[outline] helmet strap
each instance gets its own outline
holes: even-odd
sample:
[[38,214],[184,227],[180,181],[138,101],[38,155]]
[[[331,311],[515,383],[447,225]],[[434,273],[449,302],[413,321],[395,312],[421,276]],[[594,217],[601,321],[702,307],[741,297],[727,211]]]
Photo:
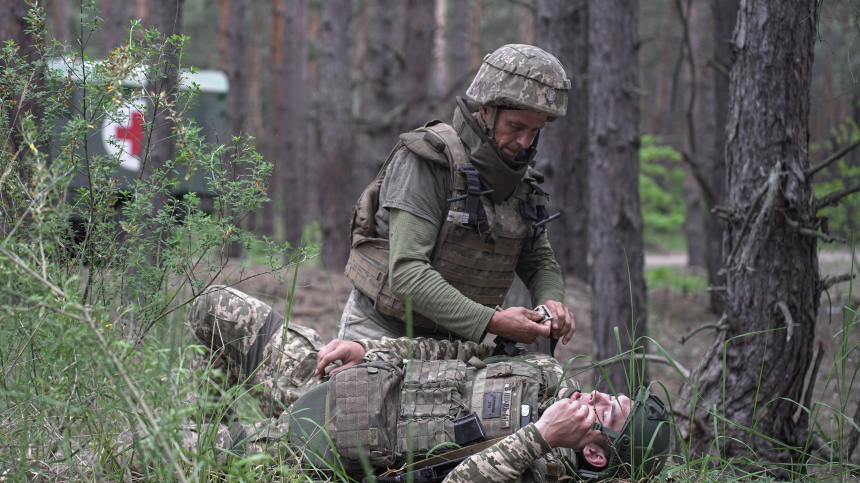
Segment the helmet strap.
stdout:
[[489,120],[484,123],[484,132],[490,139],[494,141],[494,126],[496,118],[498,111],[498,107],[489,107],[490,113]]
[[620,431],[616,431],[606,427],[599,422],[595,422],[592,427],[592,430],[598,431],[610,438],[613,441],[618,439],[621,435]]

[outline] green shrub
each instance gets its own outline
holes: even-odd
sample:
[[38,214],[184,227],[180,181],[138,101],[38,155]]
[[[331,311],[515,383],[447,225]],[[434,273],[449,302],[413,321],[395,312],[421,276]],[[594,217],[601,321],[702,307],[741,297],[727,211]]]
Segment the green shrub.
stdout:
[[[199,411],[223,413],[228,407],[208,405],[207,385],[193,384],[189,361],[199,356],[200,347],[186,347],[182,323],[193,299],[227,270],[227,248],[231,243],[252,244],[254,236],[239,229],[239,220],[266,200],[264,188],[272,170],[244,136],[233,138],[229,146],[207,144],[196,124],[184,115],[195,100],[197,90],[164,89],[171,50],[181,59],[185,36],[166,37],[133,21],[126,45],[114,49],[105,60],[90,59],[85,44],[100,20],[81,13],[78,47],[45,41],[44,10],[34,6],[29,15],[31,37],[38,51],[35,58],[21,58],[19,47],[6,41],[0,52],[0,207],[4,215],[0,231],[0,403],[3,416],[0,458],[1,480],[20,481],[41,475],[50,480],[70,477],[81,464],[103,468],[111,481],[125,478],[129,466],[113,457],[118,435],[135,427],[146,437],[135,447],[138,461],[160,463],[147,470],[150,481],[187,480],[189,476],[223,468],[211,446],[192,453],[178,442],[182,427]],[[127,102],[146,102],[144,132],[154,142],[154,124],[173,119],[174,156],[161,166],[145,170],[125,187],[118,184],[119,155],[92,155],[88,147],[105,119],[117,118]],[[274,272],[311,254],[308,249],[292,250],[263,239],[262,255]],[[212,214],[200,210],[200,198],[192,192],[179,199],[171,198],[184,179],[204,178],[207,194],[216,200]],[[143,166],[155,164],[151,142],[140,156]],[[144,88],[123,88],[130,76],[139,80]],[[72,185],[76,175],[86,181],[77,189]],[[61,72],[50,67],[58,62],[69,67]]]
[[686,202],[684,196],[684,172],[681,154],[670,146],[663,144],[659,136],[643,135],[641,139],[640,156],[640,195],[644,228],[643,236],[647,245],[663,245],[667,243],[667,239],[676,238],[681,235],[686,215]]

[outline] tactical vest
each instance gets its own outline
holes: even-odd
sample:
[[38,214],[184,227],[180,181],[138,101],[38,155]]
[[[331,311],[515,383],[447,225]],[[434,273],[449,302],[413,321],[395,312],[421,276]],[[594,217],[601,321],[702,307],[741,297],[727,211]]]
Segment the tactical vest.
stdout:
[[[407,149],[427,162],[436,162],[450,168],[450,198],[464,198],[450,204],[431,257],[431,265],[446,281],[471,300],[488,307],[501,306],[513,281],[520,252],[537,218],[528,219],[524,213],[544,213],[548,195],[536,186],[536,179],[543,180],[531,167],[512,195],[499,205],[485,196],[476,196],[480,189],[477,171],[470,163],[468,151],[453,127],[440,121],[431,121],[422,128],[403,134],[373,182],[366,188],[354,207],[351,223],[351,250],[345,273],[356,288],[372,300],[377,311],[402,320],[406,320],[406,307],[391,291],[389,283],[389,240],[377,237],[374,217],[379,206],[379,192],[387,169],[398,149]],[[445,329],[421,314],[413,312],[412,325],[448,333]],[[486,223],[479,224],[474,214],[482,209],[486,216]]]
[[[344,369],[297,401],[291,411],[296,423],[291,437],[294,444],[314,448],[332,462],[335,458],[342,463],[355,463],[366,457],[374,467],[392,467],[412,452],[417,459],[455,449],[456,434],[453,421],[472,412],[479,418],[488,440],[510,435],[532,422],[549,406],[560,385],[558,364],[547,355],[528,353],[518,357],[492,357],[483,362],[473,359],[468,365],[459,360],[412,361],[400,364],[377,360]],[[328,437],[309,442],[323,425]],[[578,385],[571,381],[564,386],[578,389]],[[528,417],[522,417],[524,407],[530,408]]]

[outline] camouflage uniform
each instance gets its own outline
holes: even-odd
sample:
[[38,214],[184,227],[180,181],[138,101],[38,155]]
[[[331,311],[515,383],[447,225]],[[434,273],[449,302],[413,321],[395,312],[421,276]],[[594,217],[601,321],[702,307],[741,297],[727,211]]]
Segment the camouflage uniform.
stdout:
[[[228,452],[236,454],[267,453],[284,461],[290,461],[290,448],[285,444],[290,426],[287,411],[299,395],[321,383],[314,375],[317,352],[324,346],[316,331],[293,324],[278,327],[272,332],[271,324],[265,327],[273,308],[246,294],[226,286],[212,286],[192,306],[189,324],[192,332],[210,351],[210,360],[229,360],[229,369],[238,381],[253,385],[261,401],[261,409],[275,417],[253,424],[186,424],[183,444],[190,450],[212,445],[225,458]],[[462,464],[447,480],[452,482],[479,481],[515,481],[525,472],[525,481],[542,481],[546,468],[546,459],[555,457],[533,423]],[[427,339],[412,340],[412,358],[422,360],[485,359],[491,355],[495,346],[484,343]],[[366,360],[384,360],[399,365],[409,353],[410,340],[384,338],[380,340],[357,340],[367,351]],[[556,360],[542,354],[533,354],[529,361],[561,378],[562,372]],[[263,347],[254,345],[265,329],[272,333]],[[539,405],[542,410],[552,402],[552,392],[548,390]],[[260,362],[256,370],[242,366],[248,360]],[[578,387],[575,382],[567,382],[566,386]],[[225,350],[224,342],[235,350]]]

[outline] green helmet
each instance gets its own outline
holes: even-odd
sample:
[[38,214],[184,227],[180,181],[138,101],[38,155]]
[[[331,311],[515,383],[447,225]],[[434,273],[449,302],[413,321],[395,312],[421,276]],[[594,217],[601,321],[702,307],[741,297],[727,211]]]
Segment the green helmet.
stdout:
[[670,446],[671,436],[667,410],[664,404],[650,389],[643,386],[636,395],[633,407],[621,430],[617,432],[605,427],[599,423],[594,423],[594,428],[610,438],[609,444],[612,449],[607,466],[600,470],[578,469],[577,473],[580,478],[587,481],[597,481],[612,478],[627,478],[634,477],[635,481],[643,477],[650,477],[660,473],[663,469]]
[[483,62],[475,78],[466,93],[468,98],[486,107],[509,107],[528,110],[547,115],[550,122],[565,115],[570,82],[560,61],[556,57],[537,47],[521,44],[509,44],[502,47],[484,57]]

